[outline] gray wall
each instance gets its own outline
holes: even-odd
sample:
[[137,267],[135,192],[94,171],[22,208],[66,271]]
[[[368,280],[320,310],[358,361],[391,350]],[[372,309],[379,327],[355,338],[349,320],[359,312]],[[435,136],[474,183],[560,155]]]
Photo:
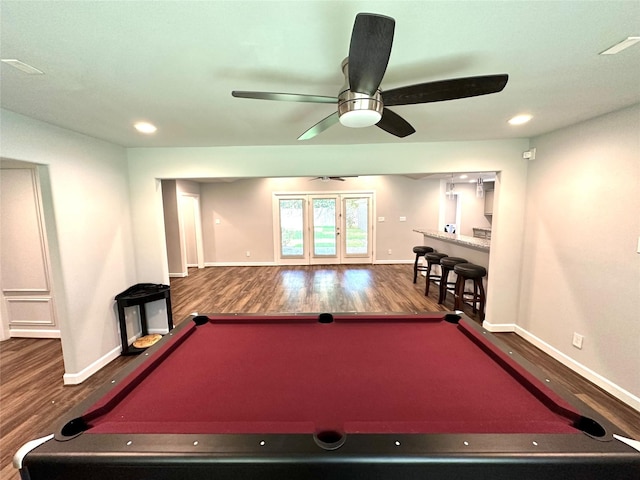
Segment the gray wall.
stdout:
[[[535,160],[531,161],[528,175],[520,309],[518,325],[525,336],[565,363],[570,362],[574,368],[598,384],[613,382],[627,390],[627,400],[640,409],[640,258],[637,252],[640,230],[640,105],[532,139],[532,144],[537,150]],[[584,336],[583,348],[579,350],[571,345],[574,331]]]
[[[374,262],[399,262],[413,260],[412,246],[422,243],[422,237],[411,230],[417,227],[438,228],[439,180],[415,180],[401,176],[363,176],[355,178],[346,178],[344,182],[336,181],[325,182],[312,181],[308,178],[284,178],[240,179],[231,183],[206,183],[201,185],[201,202],[206,264],[261,263],[274,263],[274,240],[272,204],[273,193],[320,193],[354,191],[355,192],[375,192],[374,232],[375,242]],[[251,252],[251,258],[246,258],[246,250]],[[383,222],[377,221],[378,217],[385,217]],[[399,220],[401,216],[406,217],[404,223]],[[215,224],[217,218],[221,223]]]

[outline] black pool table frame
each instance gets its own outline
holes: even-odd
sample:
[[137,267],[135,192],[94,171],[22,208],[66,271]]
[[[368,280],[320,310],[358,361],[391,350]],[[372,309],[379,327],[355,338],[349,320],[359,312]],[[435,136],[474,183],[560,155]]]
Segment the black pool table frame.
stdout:
[[[506,346],[478,324],[461,314],[461,321],[466,322],[531,372],[586,417],[592,419],[604,429],[604,435],[597,438],[589,434],[351,434],[340,448],[330,445],[319,446],[318,440],[307,434],[213,434],[207,435],[175,434],[80,434],[67,436],[62,433],[69,421],[76,418],[142,363],[146,362],[173,334],[168,335],[125,368],[109,383],[74,408],[52,428],[53,435],[27,443],[14,457],[14,465],[19,468],[23,480],[64,480],[89,479],[95,480],[242,479],[272,479],[285,480],[308,479],[475,479],[489,478],[493,480],[614,479],[640,479],[640,453],[614,437],[620,430],[563,388],[548,381],[543,372]],[[186,319],[174,332],[188,325]],[[185,404],[175,408],[190,408]]]

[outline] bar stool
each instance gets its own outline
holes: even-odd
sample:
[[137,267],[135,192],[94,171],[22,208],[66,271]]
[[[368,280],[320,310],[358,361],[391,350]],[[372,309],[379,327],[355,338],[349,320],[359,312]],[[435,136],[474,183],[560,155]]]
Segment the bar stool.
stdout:
[[448,282],[449,273],[454,270],[453,269],[455,265],[463,263],[468,263],[468,260],[460,257],[448,257],[441,258],[440,262],[442,274],[440,281],[440,288],[438,304],[444,304],[446,298],[447,292],[453,293],[455,299],[455,288],[456,282]]
[[[461,263],[454,266],[454,271],[458,276],[455,288],[454,310],[461,310],[464,303],[472,304],[474,314],[479,311],[480,321],[484,320],[484,313],[486,298],[483,283],[483,278],[488,274],[484,267],[470,263]],[[473,280],[473,291],[465,291],[465,284],[467,280]],[[478,303],[479,307],[475,308]],[[465,294],[468,297],[465,299]]]
[[426,273],[426,277],[425,296],[429,294],[430,285],[431,281],[439,283],[441,276],[441,271],[439,274],[431,273],[433,265],[440,265],[441,259],[448,256],[447,254],[435,252],[425,254],[425,258],[427,261]]
[[420,257],[422,257],[426,254],[434,251],[434,249],[430,247],[426,246],[413,246],[413,251],[416,255],[414,265],[414,270],[413,283],[416,283],[418,271],[426,271],[427,267],[423,265],[419,265],[419,261]]

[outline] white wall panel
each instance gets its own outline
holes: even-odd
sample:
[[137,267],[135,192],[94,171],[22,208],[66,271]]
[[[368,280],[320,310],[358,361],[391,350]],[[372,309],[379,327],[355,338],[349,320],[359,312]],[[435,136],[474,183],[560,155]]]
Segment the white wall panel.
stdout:
[[7,303],[9,313],[11,320],[10,324],[12,328],[39,327],[37,328],[48,327],[56,328],[53,300],[49,298],[7,297],[5,299]]
[[48,261],[46,253],[46,240],[41,219],[40,202],[37,185],[35,169],[26,168],[24,169],[3,169],[0,175],[1,183],[0,191],[1,231],[1,263],[3,271],[3,279],[2,288],[4,292],[48,292],[50,288],[48,272]]

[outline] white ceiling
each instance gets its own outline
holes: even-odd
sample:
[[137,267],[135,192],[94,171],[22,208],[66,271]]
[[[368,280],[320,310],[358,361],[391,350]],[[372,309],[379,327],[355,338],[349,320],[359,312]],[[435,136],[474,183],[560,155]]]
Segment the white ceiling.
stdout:
[[[508,73],[510,80],[502,93],[453,101],[391,108],[415,126],[417,133],[400,140],[377,128],[349,129],[338,124],[311,140],[309,144],[348,144],[444,141],[531,137],[640,102],[640,43],[612,57],[597,54],[629,36],[640,35],[640,1],[366,1],[48,1],[1,1],[1,57],[18,59],[43,71],[46,75],[30,76],[1,63],[1,99],[3,108],[127,147],[174,147],[236,145],[294,145],[302,132],[335,110],[333,105],[265,101],[231,98],[234,89],[336,96],[343,80],[339,64],[347,55],[354,18],[359,11],[386,14],[396,19],[394,43],[382,90],[454,77]],[[148,120],[159,127],[154,136],[141,136],[131,126],[137,120]],[[529,124],[515,128],[505,122],[512,116],[523,111],[535,116]]]

